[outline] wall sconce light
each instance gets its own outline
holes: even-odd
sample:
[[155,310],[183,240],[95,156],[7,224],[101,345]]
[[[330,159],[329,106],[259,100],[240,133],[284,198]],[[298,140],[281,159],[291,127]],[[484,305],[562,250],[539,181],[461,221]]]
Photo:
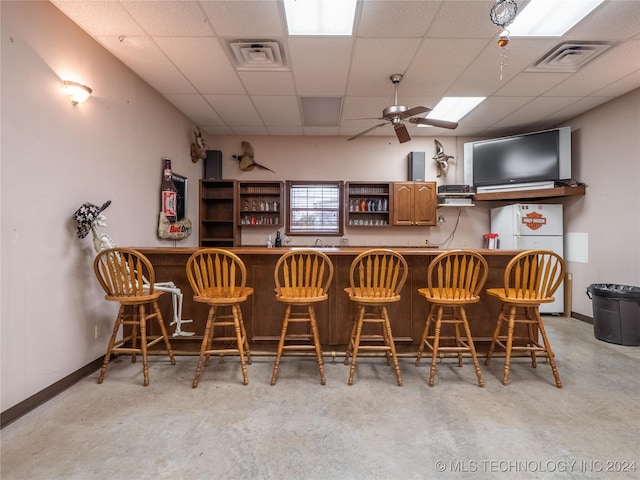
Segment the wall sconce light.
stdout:
[[88,99],[92,92],[91,88],[85,85],[72,81],[67,80],[63,80],[63,84],[65,92],[70,99],[74,105],[83,102]]

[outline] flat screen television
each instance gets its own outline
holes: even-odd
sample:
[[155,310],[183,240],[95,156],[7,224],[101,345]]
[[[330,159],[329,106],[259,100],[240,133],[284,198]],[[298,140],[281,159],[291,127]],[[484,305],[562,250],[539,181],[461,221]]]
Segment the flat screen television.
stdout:
[[544,188],[553,188],[556,181],[571,179],[571,127],[563,127],[554,129],[474,142],[464,143],[464,180],[466,185],[475,186],[478,193],[486,192],[507,191]]

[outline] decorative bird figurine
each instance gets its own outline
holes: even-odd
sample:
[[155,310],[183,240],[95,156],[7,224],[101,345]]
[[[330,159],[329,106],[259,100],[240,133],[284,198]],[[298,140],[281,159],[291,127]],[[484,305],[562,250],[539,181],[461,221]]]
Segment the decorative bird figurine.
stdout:
[[242,141],[243,155],[232,155],[237,160],[239,160],[239,168],[244,171],[250,171],[257,167],[276,173],[271,169],[254,161],[254,151],[252,146],[247,141]]
[[432,158],[436,161],[438,170],[437,177],[442,177],[446,178],[449,166],[449,160],[452,160],[454,157],[444,153],[444,149],[441,143],[437,139],[435,140],[436,150],[436,155]]
[[194,129],[195,142],[191,144],[191,158],[193,163],[197,163],[198,161],[206,158],[207,145],[206,142],[202,136],[200,129],[197,126],[195,130]]

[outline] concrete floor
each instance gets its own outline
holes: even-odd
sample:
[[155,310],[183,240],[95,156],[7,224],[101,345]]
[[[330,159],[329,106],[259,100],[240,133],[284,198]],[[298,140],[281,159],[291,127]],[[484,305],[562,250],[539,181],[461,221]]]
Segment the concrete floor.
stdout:
[[26,479],[305,479],[417,479],[446,478],[633,479],[640,479],[640,348],[608,344],[594,339],[592,326],[573,319],[547,317],[546,324],[564,388],[556,389],[549,364],[542,362],[533,370],[524,358],[513,361],[509,387],[501,385],[503,358],[494,358],[488,368],[481,362],[486,387],[478,388],[470,358],[460,370],[452,359],[438,365],[435,387],[428,387],[429,361],[416,368],[412,358],[401,358],[404,387],[397,387],[393,370],[380,358],[360,359],[353,387],[347,387],[348,369],[339,358],[326,364],[327,386],[319,385],[316,363],[310,358],[283,358],[277,386],[270,386],[273,357],[256,357],[249,367],[249,386],[242,386],[238,358],[215,359],[204,369],[198,389],[191,388],[197,357],[179,357],[174,367],[162,356],[150,360],[150,387],[142,387],[141,363],[132,365],[128,358],[111,364],[103,385],[96,385],[97,372],[1,430],[1,480]]

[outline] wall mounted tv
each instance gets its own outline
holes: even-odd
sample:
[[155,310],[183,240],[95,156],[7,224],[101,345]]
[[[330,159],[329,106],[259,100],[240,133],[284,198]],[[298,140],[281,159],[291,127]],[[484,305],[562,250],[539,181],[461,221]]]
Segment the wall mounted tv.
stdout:
[[571,127],[563,127],[554,129],[474,142],[464,143],[464,178],[465,184],[476,187],[477,193],[550,188],[554,187],[556,181],[571,179]]

